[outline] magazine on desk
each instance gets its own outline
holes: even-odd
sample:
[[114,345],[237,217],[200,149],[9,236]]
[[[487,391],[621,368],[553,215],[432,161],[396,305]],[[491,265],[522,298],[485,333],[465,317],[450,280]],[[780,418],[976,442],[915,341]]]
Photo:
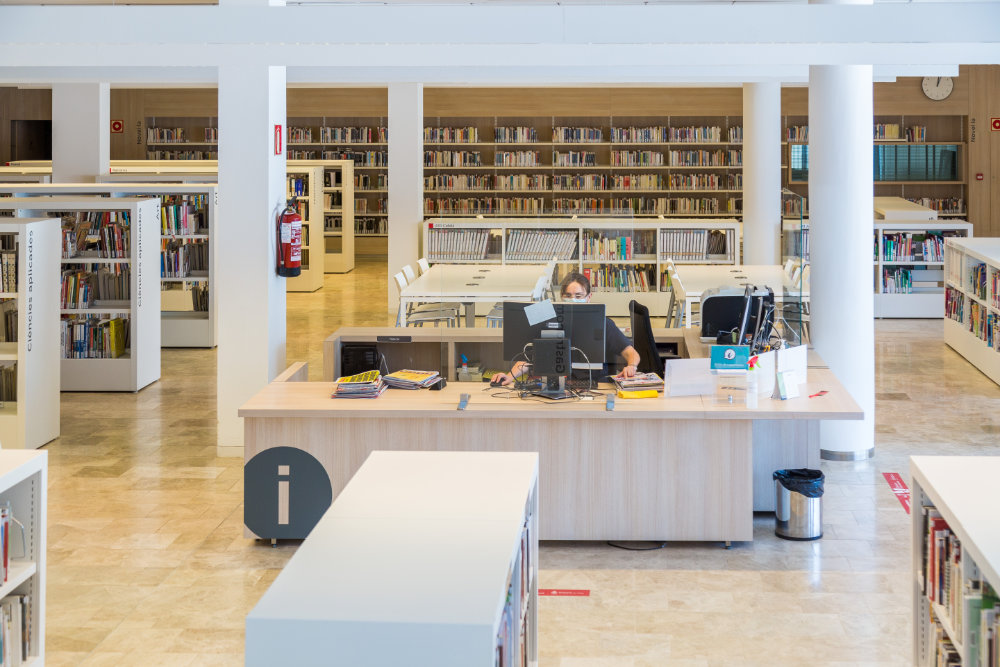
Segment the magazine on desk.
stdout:
[[626,378],[617,376],[611,378],[617,389],[623,390],[655,389],[662,392],[664,385],[664,381],[657,373],[636,373],[636,375],[630,378]]
[[338,378],[332,398],[377,398],[389,387],[383,380],[378,369],[349,376]]
[[403,369],[383,376],[383,380],[389,387],[414,390],[429,387],[437,382],[441,379],[439,373],[435,371],[426,371]]

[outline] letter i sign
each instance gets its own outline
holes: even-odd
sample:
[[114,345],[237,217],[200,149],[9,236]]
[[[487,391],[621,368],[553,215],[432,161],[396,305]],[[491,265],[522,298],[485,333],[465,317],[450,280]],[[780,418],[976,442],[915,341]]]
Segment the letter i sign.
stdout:
[[1000,118],[995,117],[991,119],[991,131],[1000,132]]

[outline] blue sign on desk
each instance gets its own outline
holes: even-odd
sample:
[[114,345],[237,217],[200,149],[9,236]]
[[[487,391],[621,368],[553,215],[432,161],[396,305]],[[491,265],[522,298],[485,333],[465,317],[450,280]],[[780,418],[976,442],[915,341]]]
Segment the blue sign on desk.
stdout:
[[749,346],[732,346],[716,345],[711,347],[710,366],[711,370],[747,370],[749,362],[750,350]]

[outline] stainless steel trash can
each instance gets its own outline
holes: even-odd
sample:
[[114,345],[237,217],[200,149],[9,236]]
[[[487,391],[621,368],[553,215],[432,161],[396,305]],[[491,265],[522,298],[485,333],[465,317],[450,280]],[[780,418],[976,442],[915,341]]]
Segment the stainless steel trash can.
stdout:
[[792,540],[816,540],[823,536],[822,515],[823,472],[797,468],[797,470],[779,470],[774,473],[774,478],[776,501],[776,521],[775,534],[780,538]]

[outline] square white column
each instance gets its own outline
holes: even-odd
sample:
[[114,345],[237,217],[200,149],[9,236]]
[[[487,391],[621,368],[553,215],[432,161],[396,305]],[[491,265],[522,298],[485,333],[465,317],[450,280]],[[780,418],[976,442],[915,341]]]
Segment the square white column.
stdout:
[[779,248],[781,225],[781,88],[779,82],[758,82],[743,85],[743,204],[743,262],[747,264],[780,264]]
[[416,269],[416,261],[419,257],[420,227],[423,217],[423,85],[418,83],[389,84],[388,91],[388,264],[388,288],[387,303],[389,312],[395,313],[398,306],[398,291],[392,276],[408,263]]
[[[284,369],[286,342],[286,280],[276,274],[276,217],[284,209],[286,168],[284,129],[286,118],[286,68],[279,66],[255,66],[228,65],[219,67],[219,220],[212,242],[217,243],[216,289],[210,298],[218,299],[219,331],[217,385],[218,433],[217,440],[219,455],[242,456],[243,424],[237,413],[239,407]],[[280,146],[276,146],[275,133],[280,135]]]
[[95,182],[102,176],[109,173],[110,147],[110,87],[108,83],[93,82],[89,83],[69,83],[53,84],[52,92],[52,182],[57,183],[72,183]]

